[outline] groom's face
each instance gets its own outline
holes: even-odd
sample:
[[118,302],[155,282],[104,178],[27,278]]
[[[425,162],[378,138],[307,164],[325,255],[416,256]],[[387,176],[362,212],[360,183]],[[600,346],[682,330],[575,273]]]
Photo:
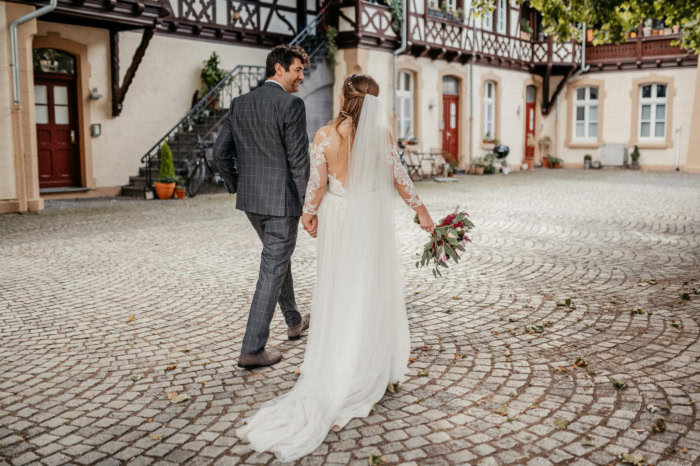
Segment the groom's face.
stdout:
[[299,89],[299,85],[304,79],[304,67],[302,61],[298,58],[294,58],[293,62],[290,66],[288,71],[284,69],[281,65],[276,66],[279,79],[287,91],[291,93],[297,92]]

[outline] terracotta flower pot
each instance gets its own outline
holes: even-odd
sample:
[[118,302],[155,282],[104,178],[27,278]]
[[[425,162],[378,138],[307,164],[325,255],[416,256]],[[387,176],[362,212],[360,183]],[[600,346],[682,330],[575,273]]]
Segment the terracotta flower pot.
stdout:
[[177,199],[184,199],[185,197],[185,188],[175,189],[175,194]]
[[176,183],[168,183],[154,182],[158,199],[168,199],[172,198],[175,190]]
[[473,167],[473,169],[474,175],[483,175],[484,173],[484,167],[478,166]]

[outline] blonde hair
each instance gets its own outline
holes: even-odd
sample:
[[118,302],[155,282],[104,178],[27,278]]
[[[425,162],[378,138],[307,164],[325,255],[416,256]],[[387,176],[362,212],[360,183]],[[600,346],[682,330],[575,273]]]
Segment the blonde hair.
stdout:
[[356,132],[365,96],[368,95],[378,96],[379,92],[379,85],[371,76],[364,74],[353,74],[347,78],[344,82],[342,90],[344,99],[343,107],[337,116],[331,121],[331,125],[336,126],[349,118],[351,119],[354,133]]

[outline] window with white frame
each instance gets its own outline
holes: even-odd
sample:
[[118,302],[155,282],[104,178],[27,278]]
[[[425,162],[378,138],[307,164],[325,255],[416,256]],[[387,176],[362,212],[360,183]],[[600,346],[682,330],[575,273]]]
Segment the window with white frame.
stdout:
[[492,81],[486,81],[484,90],[483,103],[483,125],[484,133],[483,138],[490,141],[496,137],[495,132],[495,121],[496,83]]
[[497,32],[501,34],[506,34],[506,27],[507,11],[506,7],[507,3],[506,0],[498,0],[497,7]]
[[485,13],[485,14],[482,19],[482,28],[486,30],[492,30],[493,26],[493,11]]
[[399,73],[399,82],[397,90],[398,118],[398,138],[409,139],[413,137],[415,132],[414,117],[414,84],[413,73],[403,71]]
[[666,135],[667,105],[667,86],[664,84],[647,84],[642,86],[640,90],[639,127],[639,138],[649,140],[660,140],[665,139]]
[[579,140],[598,140],[598,98],[599,90],[597,86],[591,86],[589,87],[580,87],[576,89],[574,112],[575,122],[574,135],[574,139]]

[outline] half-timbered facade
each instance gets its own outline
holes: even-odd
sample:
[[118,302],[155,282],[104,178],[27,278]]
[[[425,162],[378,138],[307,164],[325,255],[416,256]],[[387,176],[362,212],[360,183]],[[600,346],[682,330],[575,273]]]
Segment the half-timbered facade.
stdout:
[[[388,110],[388,116],[395,118],[397,138],[417,138],[416,150],[448,153],[448,160],[467,169],[471,161],[492,149],[494,140],[510,147],[509,164],[514,167],[539,165],[547,153],[564,159],[564,166],[581,167],[586,153],[598,161],[605,145],[639,146],[641,168],[700,170],[700,153],[690,139],[700,131],[700,99],[697,56],[672,45],[680,33],[671,27],[645,35],[641,26],[625,44],[595,46],[578,42],[558,43],[541,31],[537,12],[505,0],[494,0],[494,11],[482,19],[469,14],[470,1],[407,0],[406,51],[398,56],[394,68],[392,52],[401,46],[399,29],[392,24],[391,7],[368,1],[342,2],[339,15],[339,45],[343,48],[336,71],[336,92],[346,73],[365,72],[378,78]],[[393,69],[396,69],[396,99],[393,95]]]

